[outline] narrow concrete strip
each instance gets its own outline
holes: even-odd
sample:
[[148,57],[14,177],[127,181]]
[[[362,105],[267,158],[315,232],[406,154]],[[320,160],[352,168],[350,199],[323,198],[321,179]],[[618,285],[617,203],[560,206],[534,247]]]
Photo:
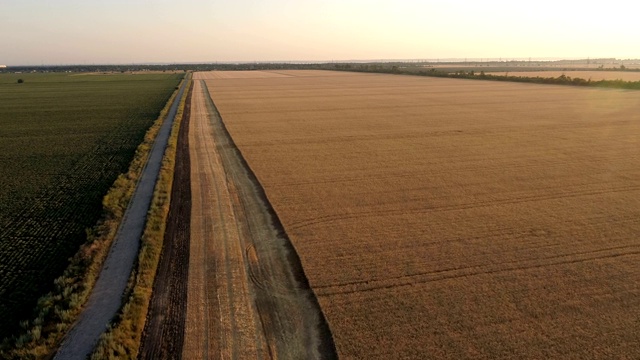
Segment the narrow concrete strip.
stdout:
[[152,200],[155,185],[160,171],[161,163],[171,130],[174,119],[187,82],[184,81],[158,134],[154,143],[148,160],[123,219],[113,244],[85,308],[74,327],[70,330],[54,359],[59,360],[86,359],[93,350],[98,340],[120,308],[122,297],[128,282],[138,252],[147,214]]

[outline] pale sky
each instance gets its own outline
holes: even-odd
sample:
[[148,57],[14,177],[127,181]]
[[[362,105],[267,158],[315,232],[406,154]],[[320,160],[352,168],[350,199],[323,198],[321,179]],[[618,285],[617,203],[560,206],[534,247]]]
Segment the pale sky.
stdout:
[[227,0],[54,0],[0,0],[0,64],[13,65],[134,63],[156,62],[311,61],[386,59],[485,58],[584,58],[591,57],[640,58],[640,27],[638,23],[639,4],[630,1],[582,2],[558,0],[478,1],[350,0]]

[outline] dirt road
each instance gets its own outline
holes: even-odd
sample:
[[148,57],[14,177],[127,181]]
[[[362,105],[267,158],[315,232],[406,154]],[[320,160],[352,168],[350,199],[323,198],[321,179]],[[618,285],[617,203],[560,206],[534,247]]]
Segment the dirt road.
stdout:
[[193,90],[189,136],[192,202],[186,321],[182,357],[186,359],[254,359],[258,358],[311,359],[335,358],[335,348],[315,298],[309,287],[296,254],[282,230],[281,224],[266,200],[263,190],[246,164],[226,130],[212,101],[204,81],[196,81]]
[[100,336],[106,329],[111,319],[115,316],[121,305],[121,300],[138,253],[140,240],[144,227],[147,213],[153,196],[153,192],[159,172],[163,155],[167,144],[174,118],[185,88],[185,80],[174,101],[167,116],[158,133],[147,162],[125,215],[98,279],[84,309],[75,325],[69,332],[54,359],[59,360],[86,359],[95,346]]

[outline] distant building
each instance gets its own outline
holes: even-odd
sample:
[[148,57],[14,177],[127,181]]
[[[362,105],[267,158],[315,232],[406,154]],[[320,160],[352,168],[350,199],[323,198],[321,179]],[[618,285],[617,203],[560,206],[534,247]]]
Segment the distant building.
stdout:
[[8,66],[4,65],[0,65],[0,68],[5,68]]

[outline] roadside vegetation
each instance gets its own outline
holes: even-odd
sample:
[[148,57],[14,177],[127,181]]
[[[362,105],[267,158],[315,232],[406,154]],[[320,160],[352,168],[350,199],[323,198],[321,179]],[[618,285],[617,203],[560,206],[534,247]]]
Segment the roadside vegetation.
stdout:
[[26,83],[18,86],[13,79],[0,76],[0,123],[2,129],[0,163],[4,171],[0,184],[0,253],[5,260],[0,265],[3,281],[0,285],[0,321],[3,325],[1,329],[0,359],[48,358],[77,317],[95,281],[155,138],[182,75],[90,76],[73,77],[59,74],[23,74]]
[[[124,359],[137,358],[142,332],[144,328],[155,277],[163,246],[165,234],[166,222],[169,211],[174,174],[178,136],[185,111],[185,105],[190,98],[189,93],[185,93],[180,103],[172,128],[170,137],[164,155],[161,168],[141,242],[138,264],[130,279],[129,292],[121,312],[111,328],[103,335],[92,356],[94,360],[109,359]],[[190,93],[191,81],[186,86]]]

